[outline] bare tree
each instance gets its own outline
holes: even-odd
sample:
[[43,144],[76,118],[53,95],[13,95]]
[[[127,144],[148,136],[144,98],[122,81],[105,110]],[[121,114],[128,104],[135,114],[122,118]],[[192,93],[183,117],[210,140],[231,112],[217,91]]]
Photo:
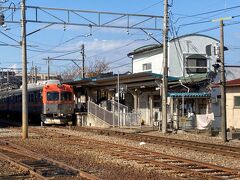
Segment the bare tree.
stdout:
[[96,77],[102,73],[110,70],[109,64],[106,62],[105,61],[105,60],[98,59],[96,60],[92,63],[90,62],[88,66],[87,68],[86,66],[86,77],[90,78],[95,77]]
[[65,81],[70,80],[68,81],[74,80],[81,77],[81,69],[78,67],[74,65],[70,65],[72,66],[68,66],[61,74],[62,79]]
[[[99,75],[104,72],[108,71],[110,68],[109,69],[109,64],[105,62],[105,60],[100,59],[96,59],[96,60],[89,62],[87,67],[85,67],[85,77],[90,78],[95,77]],[[74,65],[71,66],[66,68],[66,70],[61,73],[61,75],[62,79],[66,81],[67,80],[74,80],[82,77],[82,68],[80,68]]]

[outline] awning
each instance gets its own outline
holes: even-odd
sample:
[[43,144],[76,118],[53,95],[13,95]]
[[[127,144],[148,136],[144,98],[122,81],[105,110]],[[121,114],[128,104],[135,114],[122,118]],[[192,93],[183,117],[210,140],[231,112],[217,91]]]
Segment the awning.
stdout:
[[195,97],[211,97],[211,94],[207,92],[172,92],[167,94],[169,95],[167,96],[172,97],[190,97],[188,98]]

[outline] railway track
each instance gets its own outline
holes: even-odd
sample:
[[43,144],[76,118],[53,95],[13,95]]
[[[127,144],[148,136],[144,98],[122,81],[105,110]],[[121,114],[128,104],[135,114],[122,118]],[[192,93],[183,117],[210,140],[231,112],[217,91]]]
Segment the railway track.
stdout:
[[161,153],[151,151],[144,149],[126,146],[107,142],[96,140],[85,138],[69,137],[68,141],[64,141],[70,145],[78,144],[82,148],[88,150],[99,150],[104,152],[112,156],[128,160],[133,160],[140,164],[148,164],[148,166],[157,167],[163,170],[171,171],[170,174],[176,174],[180,177],[190,178],[221,179],[231,179],[240,178],[240,171],[224,167],[195,161],[178,157],[168,155]]
[[83,131],[94,132],[103,135],[113,136],[122,137],[130,140],[141,141],[154,144],[158,144],[167,146],[183,148],[192,150],[221,155],[224,156],[228,156],[240,159],[240,147],[236,147],[223,145],[213,144],[200,142],[184,140],[171,138],[167,138],[163,137],[146,135],[133,133],[129,133],[116,131],[88,128],[79,128],[81,129],[76,128],[76,130]]
[[69,166],[61,162],[59,162],[49,158],[45,158],[39,155],[37,155],[30,151],[17,145],[4,141],[0,141],[0,159],[7,161],[16,166],[30,173],[25,175],[24,179],[28,179],[30,174],[31,175],[36,178],[45,180],[48,179],[85,179],[94,180],[98,179],[98,178],[92,175]]

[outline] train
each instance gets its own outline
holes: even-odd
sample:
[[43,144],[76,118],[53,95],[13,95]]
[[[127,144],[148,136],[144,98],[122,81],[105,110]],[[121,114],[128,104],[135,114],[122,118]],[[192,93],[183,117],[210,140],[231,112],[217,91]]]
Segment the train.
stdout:
[[[43,125],[52,124],[67,124],[71,122],[74,114],[74,108],[75,104],[74,101],[74,97],[73,86],[65,84],[61,84],[59,80],[49,80],[42,83],[33,85],[29,84],[28,87],[28,117],[29,123],[39,124]],[[0,92],[0,115],[8,118],[17,119],[21,119],[22,109],[22,88]]]

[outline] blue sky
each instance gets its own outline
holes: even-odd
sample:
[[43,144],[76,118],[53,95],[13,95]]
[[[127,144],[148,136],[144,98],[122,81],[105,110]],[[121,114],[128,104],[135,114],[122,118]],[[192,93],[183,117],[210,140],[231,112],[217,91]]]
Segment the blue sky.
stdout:
[[[129,32],[125,29],[93,28],[92,31],[89,27],[75,26],[71,26],[55,25],[27,37],[29,49],[36,50],[42,52],[36,52],[28,51],[28,68],[30,68],[32,63],[40,68],[41,72],[47,72],[47,66],[43,58],[54,57],[72,51],[77,51],[63,58],[80,58],[80,52],[81,44],[85,44],[86,64],[91,63],[97,59],[103,59],[110,64],[111,70],[116,72],[118,71],[122,72],[131,70],[131,59],[127,58],[127,54],[136,48],[147,44],[156,43],[154,40],[149,39],[145,33],[139,30],[130,30]],[[215,19],[222,17],[240,15],[240,8],[227,9],[236,6],[240,6],[239,0],[203,0],[199,1],[195,0],[168,0],[171,5],[170,10],[172,30],[178,35],[182,35],[196,32],[208,29],[219,25],[215,22],[181,26],[190,23]],[[91,0],[85,1],[67,0],[27,0],[26,3],[29,6],[37,6],[59,8],[64,8],[84,10],[101,11],[142,14],[147,14],[163,16],[163,0],[123,0],[119,1],[107,0]],[[229,49],[225,56],[226,64],[236,65],[240,65],[240,24],[225,26],[225,44]],[[9,46],[0,46],[1,50],[1,67],[21,67],[21,49]],[[1,27],[0,31],[11,37],[11,39],[0,33],[0,44],[6,43],[12,45],[16,45],[15,41],[20,41],[21,29],[19,24],[13,24],[9,23],[5,28]],[[55,61],[51,63],[51,71],[59,73],[74,65],[72,62]],[[27,30],[28,33],[44,26],[43,24],[39,24],[27,23]],[[203,32],[202,33],[219,39],[219,29]],[[162,36],[161,31],[148,31],[157,39],[161,42]],[[188,16],[224,8],[226,10],[213,13],[190,17]],[[10,1],[1,6],[13,6],[13,2],[17,7],[20,1],[15,0]],[[240,22],[240,16],[225,22],[226,23]],[[66,43],[66,41],[79,35],[79,37]],[[19,17],[19,11],[14,13],[15,17]],[[28,17],[32,16],[32,12],[27,11]],[[88,36],[89,32],[93,35]],[[4,15],[7,17],[7,13]]]

